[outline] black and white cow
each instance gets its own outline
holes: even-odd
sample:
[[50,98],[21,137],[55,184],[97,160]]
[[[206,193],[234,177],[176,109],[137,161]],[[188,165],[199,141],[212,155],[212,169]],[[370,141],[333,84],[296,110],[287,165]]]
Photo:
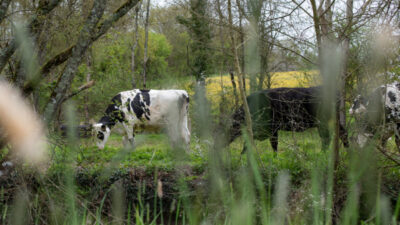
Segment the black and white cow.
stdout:
[[[322,87],[311,87],[309,88],[278,88],[260,91],[251,94],[247,99],[251,116],[254,138],[259,140],[270,139],[271,146],[275,152],[278,150],[278,130],[302,132],[310,128],[317,127],[322,141],[323,150],[329,145],[330,140],[330,136],[328,128],[328,115],[322,112]],[[235,138],[241,134],[241,127],[244,121],[244,112],[242,106],[233,114],[233,123],[230,132],[230,142],[232,142]],[[344,145],[348,147],[347,135],[346,131],[341,127],[340,132],[340,136]]]
[[400,150],[400,83],[395,81],[394,83],[386,84],[374,89],[370,94],[366,96],[358,95],[355,99],[349,111],[350,115],[354,115],[358,123],[357,123],[359,130],[357,137],[357,142],[362,148],[370,138],[377,135],[381,141],[382,146],[384,146],[389,138],[395,134],[395,141],[398,149]]
[[112,98],[111,102],[108,106],[103,117],[93,127],[96,133],[98,141],[97,146],[101,149],[103,149],[110,135],[111,129],[118,123],[122,124],[126,132],[129,141],[134,147],[134,130],[135,126],[139,125],[156,127],[160,127],[166,129],[171,140],[174,145],[179,144],[182,142],[187,146],[190,141],[190,132],[188,126],[188,113],[189,97],[186,91],[182,90],[145,90],[135,89],[133,90],[121,92]]

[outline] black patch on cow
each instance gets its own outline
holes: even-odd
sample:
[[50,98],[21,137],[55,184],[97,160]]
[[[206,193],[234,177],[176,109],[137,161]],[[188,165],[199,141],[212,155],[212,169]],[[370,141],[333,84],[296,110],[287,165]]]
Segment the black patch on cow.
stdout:
[[187,101],[185,102],[188,103],[190,102],[189,96],[185,95],[187,94],[182,94],[183,98]]
[[131,103],[131,106],[135,114],[138,119],[141,119],[143,114],[144,114],[144,111],[141,105],[140,96],[139,92],[137,95],[136,93],[136,95]]
[[150,120],[150,112],[149,108],[150,104],[150,99],[149,90],[139,90],[142,92],[137,93],[134,98],[132,102],[131,100],[131,106],[136,116],[139,120],[142,120],[143,118],[143,114],[145,119]]
[[149,91],[151,90],[139,90],[141,91],[141,96],[142,94],[144,102],[148,107],[150,104],[150,98]]
[[103,140],[104,140],[104,134],[102,132],[98,132],[97,137],[98,139]]
[[128,112],[131,112],[131,109],[130,104],[131,100],[129,97],[127,100],[126,106],[127,105]]
[[103,122],[108,122],[105,124],[113,126],[117,123],[115,122],[123,122],[125,119],[125,115],[123,111],[121,109],[122,102],[121,98],[121,94],[117,94],[119,95],[114,96],[111,101],[111,104],[109,104],[106,110],[105,115],[102,119],[106,121]]
[[353,102],[353,106],[352,109],[354,110],[358,109],[361,105],[364,105],[365,107],[366,103],[366,99],[365,101],[364,97],[360,96]]
[[108,126],[110,128],[116,124],[116,121],[109,116],[105,115],[107,116],[104,116],[100,119],[98,123],[102,123],[104,125]]
[[388,96],[390,100],[392,103],[396,102],[396,97],[394,93],[390,91],[388,92]]
[[396,86],[399,91],[400,89],[400,83],[396,83]]

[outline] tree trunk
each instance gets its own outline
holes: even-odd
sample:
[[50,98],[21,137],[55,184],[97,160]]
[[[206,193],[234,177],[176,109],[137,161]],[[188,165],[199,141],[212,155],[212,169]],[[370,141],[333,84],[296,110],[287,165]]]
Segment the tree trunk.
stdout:
[[238,98],[236,83],[234,79],[234,73],[232,69],[231,71],[229,71],[231,81],[233,89],[235,100],[235,108],[238,108],[239,106],[239,96]]
[[145,27],[145,35],[144,52],[143,70],[143,88],[146,88],[146,75],[147,71],[148,53],[148,30],[149,22],[150,4],[150,0],[148,0],[146,10]]
[[[233,69],[234,71],[234,65],[231,65],[229,69],[230,78],[233,89],[233,91],[235,102],[235,108],[238,108],[239,104],[239,98],[237,92],[237,88],[236,83],[234,79],[234,74]],[[223,36],[223,30],[221,26],[219,28],[220,42],[223,56],[227,55],[226,51],[225,50],[225,40]],[[224,18],[222,11],[220,0],[216,0],[217,8],[217,12],[219,16],[219,19],[223,24]],[[221,71],[225,70],[226,60],[225,56],[223,61],[222,59]]]
[[343,52],[343,66],[341,75],[340,79],[339,94],[339,127],[339,134],[342,141],[345,146],[348,145],[348,135],[346,129],[345,131],[346,125],[346,110],[345,106],[346,90],[348,63],[349,56],[350,40],[350,35],[352,31],[353,15],[353,0],[347,0],[346,5],[346,17],[347,29],[343,33],[344,35],[342,48]]
[[[245,36],[244,34],[243,23],[242,25],[243,19],[242,10],[238,10],[239,16],[239,39],[241,44],[240,51],[240,55],[241,69],[243,76],[243,86],[245,94],[246,92],[246,80],[245,76],[246,72],[245,63],[245,48],[244,44],[245,40],[244,41]],[[240,4],[240,0],[236,0],[236,3],[239,9],[241,7]]]
[[50,100],[44,109],[45,117],[48,123],[52,122],[59,111],[73,80],[77,69],[81,62],[88,47],[111,27],[117,20],[123,16],[133,7],[137,4],[138,0],[128,0],[110,16],[99,24],[98,24],[104,12],[106,5],[106,0],[96,0],[93,5],[92,9],[78,37],[77,44],[73,46],[70,57],[67,57],[67,63],[57,84],[50,98]]
[[135,53],[138,43],[138,36],[139,30],[138,21],[140,6],[140,2],[136,7],[134,19],[135,21],[134,41],[134,43],[131,49],[131,68],[132,84],[132,88],[134,89],[136,88],[135,69]]
[[244,90],[243,79],[243,75],[241,70],[240,65],[237,48],[236,46],[236,42],[234,34],[233,26],[232,11],[231,0],[228,0],[228,17],[230,28],[229,35],[230,33],[230,38],[232,43],[231,46],[231,50],[234,57],[235,63],[235,69],[238,76],[239,84],[239,89],[240,93],[243,103],[243,107],[245,114],[245,115],[246,126],[251,145],[252,143],[253,145],[253,134],[251,117],[246,97],[246,94]]
[[106,0],[96,0],[93,5],[92,9],[78,37],[77,44],[72,51],[72,56],[68,59],[67,64],[64,69],[60,79],[55,88],[51,96],[50,101],[47,105],[45,109],[45,117],[48,123],[52,122],[60,110],[66,94],[70,87],[78,67],[79,66],[86,51],[92,42],[91,40],[91,36],[95,31],[97,23],[99,22],[104,12],[106,4]]
[[259,27],[259,31],[258,36],[259,34],[258,42],[259,40],[259,46],[258,46],[260,50],[259,52],[260,56],[260,73],[259,77],[258,90],[262,90],[263,88],[263,84],[266,78],[267,78],[267,89],[271,89],[271,79],[268,75],[268,68],[269,44],[265,38],[269,39],[268,38],[266,32],[266,26],[265,22],[261,19],[260,18]]
[[[88,72],[86,75],[86,83],[90,83],[91,81],[91,77],[93,69],[93,55],[92,48],[90,47],[87,53],[87,62]],[[85,101],[84,106],[84,110],[85,120],[88,125],[90,119],[89,110],[89,93],[86,93],[84,97]]]
[[[29,82],[24,86],[23,91],[26,95],[32,92],[41,79],[45,78],[49,73],[52,69],[62,64],[68,60],[72,56],[73,50],[77,44],[74,44],[53,57],[49,60],[43,65],[41,66],[39,74],[41,74],[40,79],[36,79],[35,81]],[[126,14],[129,10],[135,6],[140,0],[127,0],[124,4],[115,11],[99,24],[96,27],[90,37],[91,44],[94,42],[109,30],[113,24]],[[2,57],[0,52],[0,66]]]
[[7,10],[9,5],[11,1],[12,0],[1,0],[0,3],[0,24],[3,21],[6,16]]

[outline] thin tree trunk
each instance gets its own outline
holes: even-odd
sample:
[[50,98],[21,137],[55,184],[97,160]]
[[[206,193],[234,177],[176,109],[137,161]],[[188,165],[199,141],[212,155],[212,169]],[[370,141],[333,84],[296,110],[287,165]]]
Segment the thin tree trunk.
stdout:
[[[234,74],[233,69],[234,71],[234,66],[231,65],[229,71],[231,82],[233,88],[233,92],[235,101],[235,107],[238,108],[239,104],[239,97],[237,93],[237,86],[234,78]],[[223,36],[223,31],[221,25],[219,28],[220,42],[223,56],[227,55],[225,51],[225,40]],[[220,0],[216,0],[217,6],[217,12],[219,16],[219,20],[222,22],[224,21],[224,17],[222,11]],[[224,70],[225,68],[226,63],[226,59],[225,56],[223,61],[222,59],[222,66],[221,70]]]
[[138,20],[140,7],[140,3],[139,3],[136,8],[135,11],[135,24],[134,39],[134,43],[131,49],[131,68],[132,84],[132,88],[134,89],[136,88],[135,69],[135,53],[138,43],[138,35],[139,31]]
[[241,6],[240,1],[242,0],[236,0],[237,8],[238,6],[239,20],[239,39],[241,44],[240,51],[240,56],[241,68],[243,76],[243,84],[245,94],[246,92],[246,80],[245,76],[246,72],[245,63],[245,53],[244,38],[245,38],[243,26],[243,11],[241,10]]
[[[93,54],[91,46],[88,50],[87,55],[87,62],[88,72],[86,75],[86,83],[90,83],[91,81],[91,77],[93,69]],[[89,94],[90,93],[86,92],[84,98],[85,101],[84,106],[84,111],[85,119],[86,123],[89,123],[90,118],[89,111]]]
[[143,88],[146,88],[146,75],[147,71],[148,53],[148,30],[149,22],[150,4],[150,0],[148,0],[146,10],[145,27],[145,35],[144,52],[143,70]]
[[0,24],[3,21],[6,16],[7,10],[9,5],[11,1],[12,0],[1,0],[0,3]]
[[264,39],[266,35],[266,30],[264,22],[261,17],[258,25],[259,29],[258,28],[259,34],[258,32],[259,37],[258,39],[260,52],[259,50],[260,58],[260,73],[259,77],[258,90],[262,90],[263,88],[263,84],[266,77],[267,77],[267,88],[270,89],[271,87],[270,78],[266,76],[268,71],[268,47],[268,43],[265,42]]
[[230,27],[230,31],[229,31],[231,42],[232,42],[231,49],[234,56],[235,64],[235,69],[238,76],[239,84],[239,89],[240,93],[243,103],[243,107],[245,114],[245,118],[247,130],[251,145],[252,143],[253,145],[253,134],[251,117],[246,97],[246,94],[244,90],[243,77],[242,71],[241,70],[240,63],[237,50],[235,37],[233,31],[234,33],[233,26],[232,11],[231,0],[228,0],[228,17]]
[[347,76],[349,54],[350,40],[350,35],[352,27],[353,19],[353,0],[347,0],[346,4],[346,8],[347,28],[344,32],[343,47],[343,68],[340,79],[339,94],[339,132],[340,137],[344,145],[348,145],[348,135],[345,129],[346,125],[346,111],[345,104]]
[[310,3],[312,7],[313,14],[313,21],[314,29],[316,34],[318,53],[318,65],[321,65],[322,61],[322,45],[320,25],[320,18],[316,2],[315,0],[310,0]]
[[229,71],[231,81],[233,89],[235,100],[235,107],[238,108],[239,104],[239,96],[238,98],[236,83],[234,79],[234,73],[232,69],[231,71]]

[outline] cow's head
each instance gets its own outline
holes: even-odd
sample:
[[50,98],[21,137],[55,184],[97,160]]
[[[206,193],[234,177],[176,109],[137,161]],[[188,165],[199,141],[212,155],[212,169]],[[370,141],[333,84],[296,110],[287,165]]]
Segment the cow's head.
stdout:
[[101,123],[95,123],[97,124],[93,124],[93,130],[95,133],[97,139],[96,144],[97,145],[99,149],[104,149],[106,143],[110,135],[111,130],[109,126],[107,124]]
[[365,113],[367,110],[368,102],[365,98],[360,95],[358,95],[353,102],[352,106],[351,106],[349,111],[350,115],[359,115]]

